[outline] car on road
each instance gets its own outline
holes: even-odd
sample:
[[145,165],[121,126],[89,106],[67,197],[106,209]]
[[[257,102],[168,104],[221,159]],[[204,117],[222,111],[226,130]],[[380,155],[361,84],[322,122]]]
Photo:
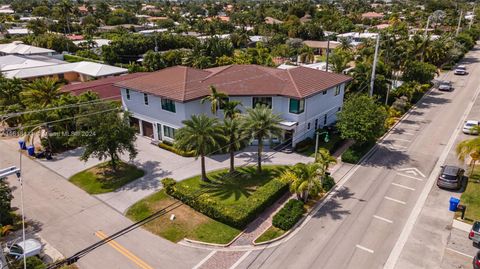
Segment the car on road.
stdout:
[[441,188],[450,189],[456,190],[461,188],[462,186],[463,177],[465,172],[465,170],[461,168],[455,166],[445,165],[447,166],[442,166],[442,168],[439,176],[437,180],[437,186]]
[[480,269],[480,249],[475,255],[473,259],[473,268],[476,269]]
[[7,255],[17,260],[22,259],[24,255],[28,258],[29,257],[40,255],[40,254],[42,250],[42,244],[38,240],[32,239],[26,239],[28,240],[18,242],[7,246],[4,251]]
[[479,244],[480,242],[480,223],[479,221],[475,221],[472,226],[471,231],[470,231],[468,236],[470,240],[472,240],[474,244]]
[[467,120],[464,125],[462,131],[466,134],[478,135],[479,133],[480,122],[476,120]]
[[456,67],[454,71],[454,74],[457,75],[464,75],[468,74],[467,69],[466,71],[466,66],[464,65],[460,65]]
[[439,81],[438,84],[438,90],[443,91],[452,91],[454,90],[453,85],[451,81]]

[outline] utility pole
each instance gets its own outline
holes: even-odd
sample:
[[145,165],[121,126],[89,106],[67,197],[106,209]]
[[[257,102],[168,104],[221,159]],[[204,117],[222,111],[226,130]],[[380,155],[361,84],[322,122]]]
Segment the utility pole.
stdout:
[[470,30],[475,19],[475,14],[476,4],[474,4],[472,13],[472,17],[469,24],[469,30]]
[[329,61],[330,45],[330,38],[328,35],[327,39],[327,43],[326,58],[326,72],[330,71],[329,70]]
[[461,23],[462,22],[463,10],[461,10],[459,19],[457,28],[456,33],[456,35],[457,37],[460,31]]
[[432,15],[429,15],[427,21],[426,27],[424,33],[424,39],[428,38],[427,37],[428,30]]
[[374,59],[372,68],[372,72],[370,85],[370,89],[369,96],[372,97],[373,95],[374,85],[376,69],[377,62],[378,58],[378,54],[380,37],[380,33],[378,33],[376,42]]

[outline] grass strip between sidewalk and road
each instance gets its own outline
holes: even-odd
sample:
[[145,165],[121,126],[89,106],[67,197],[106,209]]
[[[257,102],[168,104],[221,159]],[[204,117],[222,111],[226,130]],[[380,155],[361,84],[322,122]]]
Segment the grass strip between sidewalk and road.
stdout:
[[[472,224],[476,220],[480,220],[480,168],[478,165],[474,170],[473,174],[468,178],[468,182],[467,186],[460,199],[461,200],[460,204],[467,206],[465,213],[465,217],[463,221]],[[461,212],[459,211],[455,213],[455,218],[461,218]]]
[[279,228],[273,227],[275,226],[270,226],[267,230],[260,235],[255,241],[257,244],[269,241],[277,238],[281,236],[287,232]]

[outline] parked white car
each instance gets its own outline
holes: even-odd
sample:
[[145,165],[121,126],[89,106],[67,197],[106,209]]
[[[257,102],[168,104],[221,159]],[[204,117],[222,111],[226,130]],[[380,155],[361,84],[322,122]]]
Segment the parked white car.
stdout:
[[[468,134],[478,135],[478,129],[480,122],[475,120],[469,120],[467,121],[466,121],[463,127],[463,133]],[[477,128],[475,128],[476,126]]]
[[466,70],[466,66],[464,65],[460,65],[456,67],[454,71],[454,74],[457,75],[464,75],[468,74]]
[[27,258],[30,257],[40,255],[40,254],[42,250],[42,244],[38,240],[32,239],[27,239],[27,240],[16,243],[13,244],[6,247],[4,251],[6,254],[18,260],[23,258],[24,254]]

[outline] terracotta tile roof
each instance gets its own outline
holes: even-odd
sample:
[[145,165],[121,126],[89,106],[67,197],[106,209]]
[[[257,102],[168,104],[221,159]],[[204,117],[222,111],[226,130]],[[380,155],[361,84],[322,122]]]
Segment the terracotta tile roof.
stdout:
[[373,12],[366,12],[366,13],[361,14],[362,18],[373,19],[378,18],[382,18],[385,16],[381,13]]
[[351,80],[348,76],[302,67],[284,70],[256,65],[231,65],[202,70],[189,67],[179,66],[167,68],[141,77],[122,81],[115,84],[117,86],[151,94],[181,102],[185,102],[201,98],[211,93],[209,88],[212,84],[219,90],[231,96],[285,96],[297,98],[305,98]]
[[146,75],[150,73],[133,73],[124,75],[109,77],[91,81],[79,83],[68,84],[62,87],[61,90],[63,92],[69,92],[74,95],[78,95],[84,92],[89,91],[96,92],[101,99],[107,98],[116,99],[120,99],[120,88],[113,85],[116,83],[122,81],[137,78]]

